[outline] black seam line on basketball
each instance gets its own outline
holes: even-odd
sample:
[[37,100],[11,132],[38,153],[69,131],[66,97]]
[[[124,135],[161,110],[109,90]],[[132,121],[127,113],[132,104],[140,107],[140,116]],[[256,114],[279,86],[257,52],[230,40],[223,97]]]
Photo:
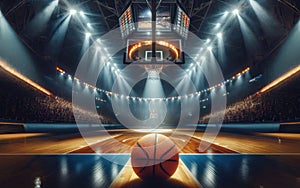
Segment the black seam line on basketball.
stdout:
[[154,149],[154,156],[153,165],[152,169],[153,167],[152,174],[153,178],[155,175],[155,168],[156,164],[155,166],[156,162],[156,147],[157,141],[158,137],[157,139],[157,134],[155,134],[155,138]]
[[165,161],[172,162],[178,162],[178,160],[175,160],[169,159]]
[[160,163],[160,167],[164,173],[165,173],[170,177],[172,175],[170,174],[166,171],[162,165],[164,163]]
[[146,167],[147,165],[148,167],[149,160],[149,156],[146,150],[143,149],[141,145],[137,142],[137,145],[142,151],[146,156],[147,157],[147,161],[146,165],[137,173],[141,173]]
[[[172,150],[176,145],[174,144],[171,148],[166,151],[160,158],[161,161],[162,159],[162,158]],[[164,163],[160,163],[160,166],[163,172],[166,173],[170,178],[171,174],[168,173],[165,169],[162,164]]]
[[161,161],[163,157],[164,159],[164,156],[168,154],[176,145],[174,143],[174,145],[161,155],[160,159]]
[[149,159],[149,156],[146,150],[145,151],[143,147],[142,149],[142,147],[138,142],[136,143],[138,147],[142,150],[145,155],[146,155],[147,159]]
[[143,167],[138,173],[138,174],[142,173],[143,170],[144,172],[144,168],[145,169],[147,165]]

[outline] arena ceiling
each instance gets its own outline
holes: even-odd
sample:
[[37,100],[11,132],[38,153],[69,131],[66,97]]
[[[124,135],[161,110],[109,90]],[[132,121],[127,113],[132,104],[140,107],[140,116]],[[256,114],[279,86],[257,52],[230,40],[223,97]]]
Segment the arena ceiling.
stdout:
[[[178,3],[191,19],[190,31],[208,43],[218,37],[218,33],[222,32],[223,42],[223,46],[219,48],[218,44],[211,42],[214,54],[218,60],[223,72],[225,78],[229,77],[249,66],[258,68],[254,71],[252,77],[259,73],[259,65],[275,52],[282,42],[299,19],[299,14],[300,3],[296,0],[263,0],[259,1],[247,0],[162,0],[160,6],[169,6],[171,11],[176,12],[176,3]],[[19,37],[37,59],[37,64],[45,74],[51,74],[51,70],[55,71],[55,67],[61,67],[69,73],[73,75],[82,56],[82,47],[87,31],[93,40],[95,40],[110,31],[119,27],[119,18],[126,7],[130,4],[134,6],[141,6],[148,3],[146,0],[63,0],[56,1],[49,0],[8,0],[0,2],[0,7],[2,13]],[[80,21],[74,18],[70,19],[68,24],[64,27],[64,20],[66,16],[70,14],[70,9],[74,9],[78,15],[84,14],[85,19]],[[117,53],[112,58],[113,62],[118,69],[124,68],[123,61],[123,53]],[[243,23],[234,15],[229,19],[219,19],[226,13],[232,14],[235,9],[239,11],[237,14],[243,19]],[[259,5],[266,14],[258,14],[251,2]],[[41,15],[50,18],[44,23],[35,20],[37,17],[41,17]],[[254,37],[257,44],[252,45],[247,43],[247,37]],[[189,69],[191,62],[187,61],[182,67],[187,70]],[[275,21],[273,25],[269,21]]]

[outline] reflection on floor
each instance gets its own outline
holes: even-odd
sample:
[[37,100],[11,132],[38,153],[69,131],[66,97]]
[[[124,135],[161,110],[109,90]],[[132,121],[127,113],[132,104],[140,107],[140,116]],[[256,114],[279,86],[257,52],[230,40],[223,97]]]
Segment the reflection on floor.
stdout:
[[[66,188],[87,187],[109,187],[121,171],[123,166],[107,160],[113,158],[121,164],[126,164],[130,156],[125,154],[107,155],[72,155],[4,155],[0,156],[0,187],[7,187],[11,188],[18,187],[33,187],[40,181],[41,187],[45,188],[62,187]],[[228,155],[220,154],[216,154],[212,155],[208,154],[181,154],[180,157],[185,166],[189,169],[191,175],[204,187],[223,187],[287,187],[291,188],[300,186],[300,176],[299,165],[300,155],[287,155],[283,156],[271,155],[248,155],[232,154]],[[160,185],[167,185],[170,187],[179,187],[185,183],[176,181],[176,185],[173,181],[161,183]],[[149,184],[140,180],[136,180],[126,185],[147,185]]]
[[300,155],[294,156],[278,156],[272,155],[268,156],[260,155],[181,155],[182,160],[201,184],[204,187],[212,187],[216,188],[231,187],[257,187],[262,188],[273,187],[288,187],[290,188],[295,187],[300,187],[300,176],[299,165],[293,165],[285,160],[296,158],[295,163],[300,160]]
[[[36,181],[39,178],[41,182],[41,187],[46,188],[56,188],[60,187],[67,188],[77,188],[92,187],[90,188],[108,187],[119,173],[123,167],[123,166],[109,161],[99,155],[16,155],[14,156],[0,156],[0,187],[14,188],[21,187],[35,187]],[[126,163],[130,156],[128,155],[116,155],[112,156],[105,156],[109,158],[113,157],[121,163]]]

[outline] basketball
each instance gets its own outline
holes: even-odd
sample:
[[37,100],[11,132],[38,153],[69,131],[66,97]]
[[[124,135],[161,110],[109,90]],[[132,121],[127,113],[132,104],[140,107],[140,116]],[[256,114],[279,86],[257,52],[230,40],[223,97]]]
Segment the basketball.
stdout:
[[171,139],[163,135],[159,134],[149,134],[139,139],[133,148],[131,154],[131,161],[132,167],[137,176],[144,180],[165,180],[171,177],[175,172],[178,166],[179,160],[178,150],[176,146]]

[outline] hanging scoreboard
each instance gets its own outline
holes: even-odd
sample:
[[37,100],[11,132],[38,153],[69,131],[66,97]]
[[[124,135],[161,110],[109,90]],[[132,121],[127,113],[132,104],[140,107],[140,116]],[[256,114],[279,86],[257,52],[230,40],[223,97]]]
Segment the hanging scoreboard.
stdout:
[[[150,9],[145,5],[143,6],[145,7],[138,7],[137,28],[137,30],[140,32],[147,32],[152,31],[152,14]],[[157,9],[156,22],[156,30],[158,31],[162,31],[166,32],[171,31],[171,14],[170,7],[165,7],[161,6]]]
[[125,38],[135,30],[134,22],[132,12],[131,6],[129,6],[129,8],[123,13],[119,19],[119,23],[121,31],[122,38]]
[[184,38],[187,39],[189,30],[190,20],[190,19],[186,13],[178,6],[177,10],[177,14],[175,18],[174,30]]

